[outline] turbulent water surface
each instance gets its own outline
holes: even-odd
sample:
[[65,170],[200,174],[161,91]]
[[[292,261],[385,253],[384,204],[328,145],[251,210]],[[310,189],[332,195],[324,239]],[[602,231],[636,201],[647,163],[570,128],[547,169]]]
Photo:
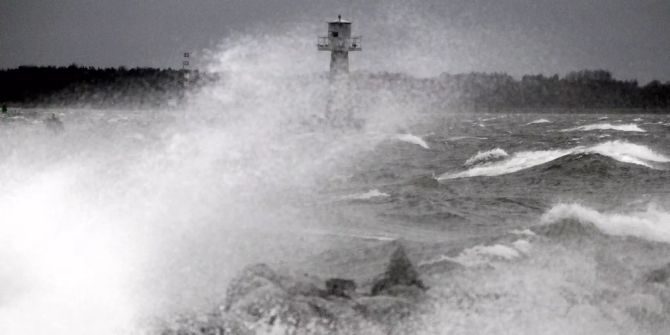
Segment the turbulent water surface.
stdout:
[[[670,263],[670,129],[668,116],[612,115],[604,125],[598,115],[470,114],[445,114],[429,124],[416,124],[412,135],[406,132],[309,130],[290,134],[266,132],[266,139],[244,121],[190,120],[181,112],[67,110],[37,111],[30,118],[3,120],[2,151],[2,272],[0,323],[11,333],[30,333],[43,327],[58,332],[83,332],[93,326],[124,333],[160,315],[205,309],[220,300],[229,278],[244,265],[260,261],[295,270],[364,280],[370,267],[381,260],[364,251],[401,238],[429,284],[431,310],[422,314],[413,329],[418,333],[622,333],[664,334],[670,329],[670,286],[646,280],[648,273]],[[52,134],[38,121],[49,112],[59,113],[67,128],[62,134]]]

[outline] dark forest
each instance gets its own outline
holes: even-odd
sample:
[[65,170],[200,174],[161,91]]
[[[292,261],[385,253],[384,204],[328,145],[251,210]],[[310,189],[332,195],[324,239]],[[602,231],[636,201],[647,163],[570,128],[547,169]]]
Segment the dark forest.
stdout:
[[[536,111],[560,109],[581,111],[593,109],[612,109],[643,112],[670,112],[670,82],[653,81],[641,86],[637,81],[617,80],[606,70],[583,70],[569,73],[563,76],[525,75],[518,79],[503,73],[442,74],[433,78],[416,78],[402,74],[386,73],[354,73],[350,76],[353,82],[382,82],[407,88],[434,98],[436,108],[455,108],[490,112],[516,110],[529,110]],[[72,65],[67,67],[51,67],[24,66],[14,69],[0,70],[0,103],[20,107],[43,106],[88,106],[97,107],[120,106],[164,106],[177,103],[184,97],[186,91],[218,79],[220,75],[191,70],[144,68],[97,68]]]

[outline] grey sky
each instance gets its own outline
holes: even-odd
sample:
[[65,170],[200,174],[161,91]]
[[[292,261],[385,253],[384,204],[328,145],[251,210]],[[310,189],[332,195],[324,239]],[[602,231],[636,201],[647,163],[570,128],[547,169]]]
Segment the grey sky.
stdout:
[[[325,30],[324,21],[341,13],[354,19],[354,32],[364,35],[364,53],[352,56],[352,68],[408,72],[419,75],[436,75],[442,72],[497,71],[517,75],[527,73],[563,74],[571,70],[603,68],[612,70],[618,78],[638,78],[642,83],[655,78],[665,81],[670,80],[670,0],[428,0],[424,1],[226,0],[1,0],[0,5],[0,68],[14,67],[22,64],[57,65],[78,64],[100,66],[142,66],[179,67],[182,50],[195,51],[213,47],[229,36],[251,35],[298,34],[297,38],[313,38]],[[305,57],[328,58],[314,49],[304,50]],[[390,62],[378,60],[389,55]]]

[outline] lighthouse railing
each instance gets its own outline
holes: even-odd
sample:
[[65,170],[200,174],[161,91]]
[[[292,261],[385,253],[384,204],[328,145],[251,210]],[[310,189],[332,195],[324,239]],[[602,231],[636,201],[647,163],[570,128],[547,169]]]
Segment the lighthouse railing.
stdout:
[[322,37],[318,37],[317,42],[317,46],[318,50],[325,51],[362,51],[362,37],[358,36],[347,38],[345,38],[324,36]]

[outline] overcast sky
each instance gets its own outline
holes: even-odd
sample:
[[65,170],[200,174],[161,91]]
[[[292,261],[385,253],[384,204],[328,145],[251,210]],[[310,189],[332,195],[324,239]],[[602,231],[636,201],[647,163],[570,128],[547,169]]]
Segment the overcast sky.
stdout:
[[[670,80],[670,0],[439,0],[411,1],[241,0],[0,0],[0,69],[26,64],[49,65],[139,66],[180,67],[182,51],[196,51],[212,48],[231,36],[281,35],[292,34],[298,39],[312,39],[326,31],[324,21],[341,13],[354,20],[354,33],[364,35],[364,52],[352,57],[352,68],[406,72],[424,76],[437,75],[442,72],[497,71],[518,75],[526,73],[564,74],[571,70],[604,68],[612,71],[619,78],[638,79],[643,83],[652,79]],[[311,47],[301,51],[307,57],[328,58]],[[382,57],[393,61],[380,61]]]

